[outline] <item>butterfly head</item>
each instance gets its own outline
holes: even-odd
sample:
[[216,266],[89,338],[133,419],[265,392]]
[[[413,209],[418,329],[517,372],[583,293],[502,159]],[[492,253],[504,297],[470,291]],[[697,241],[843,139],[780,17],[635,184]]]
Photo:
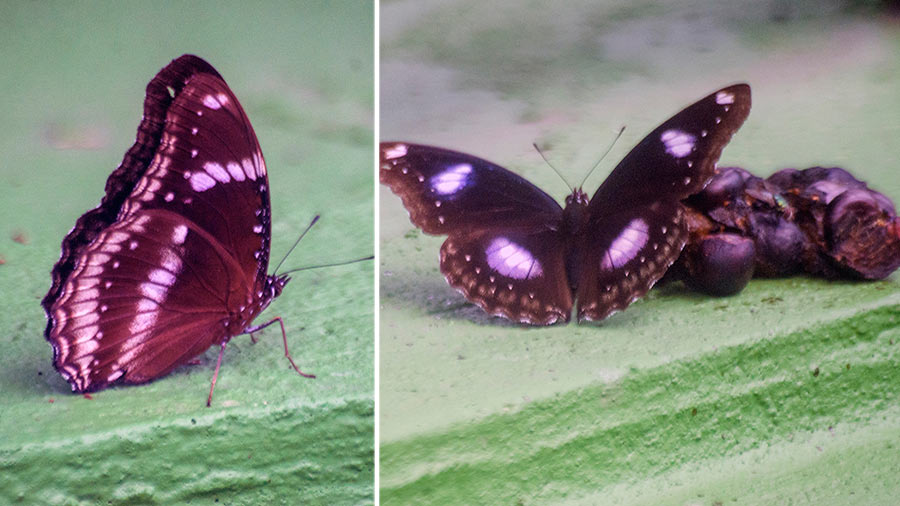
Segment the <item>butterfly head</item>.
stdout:
[[273,275],[267,276],[264,284],[261,307],[264,309],[276,298],[281,294],[285,286],[291,280],[290,275],[282,274],[280,275]]
[[586,194],[581,187],[574,189],[572,193],[565,198],[566,206],[571,206],[575,205],[580,206],[584,206],[586,207],[589,203],[589,198],[587,194]]

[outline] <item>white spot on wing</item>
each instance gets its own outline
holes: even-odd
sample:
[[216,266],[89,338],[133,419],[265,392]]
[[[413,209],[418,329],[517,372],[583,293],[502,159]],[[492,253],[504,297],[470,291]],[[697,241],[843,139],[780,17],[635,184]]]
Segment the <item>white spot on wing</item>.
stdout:
[[236,162],[231,161],[226,166],[229,173],[234,180],[239,182],[245,180],[246,176],[244,171],[242,167]]
[[666,152],[676,158],[681,158],[691,153],[695,145],[696,139],[693,135],[683,131],[675,129],[670,129],[663,132],[660,137],[665,146]]
[[139,290],[142,295],[148,299],[161,304],[166,298],[168,290],[152,282],[140,283]]
[[214,179],[207,174],[203,172],[198,172],[191,175],[190,178],[190,184],[194,190],[200,192],[205,191],[211,188],[216,184]]
[[162,259],[162,267],[168,271],[174,274],[178,274],[181,270],[182,264],[181,259],[170,250],[166,249]]
[[265,164],[262,158],[258,153],[254,153],[253,158],[253,162],[257,172],[257,177],[262,177],[266,175],[266,169]]
[[256,170],[252,163],[252,162],[249,158],[241,159],[241,164],[246,175],[250,180],[256,180]]
[[168,286],[172,286],[175,282],[175,275],[167,270],[163,269],[156,269],[150,272],[149,277],[150,281],[158,285]]
[[[129,345],[133,345],[132,341],[139,342],[143,340],[141,334],[145,332],[154,326],[158,316],[158,304],[152,300],[147,298],[143,298],[138,303],[136,313],[129,326],[129,330],[133,337],[127,341],[123,349],[131,348]],[[122,357],[119,362],[123,362]]]
[[108,243],[112,243],[115,244],[123,242],[129,238],[129,234],[119,231],[114,231],[109,236]]
[[601,268],[605,270],[610,270],[621,267],[637,255],[640,250],[649,241],[649,227],[647,223],[640,218],[635,218],[625,227],[616,239],[614,239],[606,253],[602,257],[601,264]]
[[408,149],[407,145],[403,144],[395,144],[384,151],[384,158],[388,160],[399,158],[405,156],[407,153]]
[[222,104],[217,98],[213,96],[208,94],[203,99],[203,104],[207,107],[211,109],[216,110],[221,108]]
[[210,175],[217,180],[224,183],[228,182],[232,179],[229,174],[221,164],[214,162],[206,162],[203,166],[204,170]]
[[720,105],[733,104],[735,99],[734,95],[732,93],[724,91],[719,91],[716,95],[716,103]]
[[179,245],[184,243],[188,230],[186,225],[180,224],[174,228],[172,236],[172,240],[174,243]]
[[542,269],[541,265],[528,250],[504,237],[496,237],[486,249],[487,261],[490,267],[502,275],[515,279],[531,279],[542,275]]
[[468,179],[468,175],[472,170],[472,166],[467,163],[450,166],[450,167],[434,176],[430,180],[431,189],[442,195],[448,195],[453,194],[465,187]]

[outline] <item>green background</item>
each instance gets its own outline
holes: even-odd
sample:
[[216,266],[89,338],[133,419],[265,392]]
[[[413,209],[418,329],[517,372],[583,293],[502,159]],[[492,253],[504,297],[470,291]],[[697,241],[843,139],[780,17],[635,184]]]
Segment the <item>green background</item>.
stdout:
[[[261,333],[255,346],[243,335],[233,340],[227,349],[211,409],[204,406],[217,350],[149,385],[109,389],[93,394],[93,401],[74,394],[51,366],[52,351],[42,335],[46,321],[39,302],[50,285],[49,271],[59,257],[59,243],[80,214],[99,203],[106,178],[134,141],[147,82],[171,60],[188,51],[209,60],[226,79],[250,117],[267,160],[273,211],[272,263],[277,262],[316,212],[323,217],[284,265],[292,267],[359,257],[372,253],[373,3],[345,1],[324,3],[170,2],[4,2],[0,8],[0,235],[0,439],[0,504],[141,504],[152,503],[235,504],[348,504],[373,502],[373,307],[373,262],[299,273],[260,319],[283,316],[292,353],[301,368],[318,376],[314,381],[299,377],[286,361],[277,325]],[[22,234],[27,244],[13,241]]]
[[[802,277],[754,281],[736,297],[712,298],[689,292],[677,285],[654,289],[646,298],[601,323],[528,329],[487,315],[449,287],[437,269],[441,237],[424,236],[411,225],[398,198],[381,187],[380,482],[382,504],[895,504],[900,482],[900,276],[877,282],[830,282]],[[589,195],[639,138],[686,105],[727,84],[745,80],[754,90],[750,117],[725,150],[720,165],[738,164],[762,176],[784,167],[843,166],[896,201],[900,199],[900,17],[834,1],[776,1],[573,2],[460,0],[451,2],[394,1],[381,3],[381,139],[427,143],[469,152],[519,172],[562,202],[569,190],[530,147],[537,141],[570,182],[579,182],[624,124],[628,129],[584,187]]]

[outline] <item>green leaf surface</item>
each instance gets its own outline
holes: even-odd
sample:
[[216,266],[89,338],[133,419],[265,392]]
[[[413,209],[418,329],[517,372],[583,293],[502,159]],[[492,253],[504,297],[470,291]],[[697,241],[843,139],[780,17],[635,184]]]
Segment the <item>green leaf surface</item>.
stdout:
[[[654,289],[647,297],[599,324],[528,328],[489,316],[446,285],[438,269],[437,253],[443,238],[414,233],[398,197],[381,188],[380,480],[382,504],[889,504],[899,492],[900,398],[900,275],[870,283],[799,278],[754,281],[736,297],[710,298],[674,285]],[[426,143],[469,152],[518,172],[562,201],[569,190],[530,147],[536,141],[569,181],[579,182],[624,124],[626,132],[584,186],[589,195],[641,137],[687,104],[728,83],[748,81],[754,90],[750,117],[725,150],[720,165],[739,165],[763,176],[783,167],[842,166],[894,200],[900,200],[900,33],[896,20],[879,13],[850,12],[842,2],[677,1],[673,2],[459,2],[389,2],[382,5],[381,134],[383,139]]]
[[5,3],[0,9],[0,47],[3,135],[0,139],[0,293],[0,504],[149,504],[154,503],[289,504],[371,504],[374,500],[373,262],[299,273],[258,321],[283,316],[293,357],[301,368],[318,376],[314,381],[297,376],[285,358],[278,326],[268,327],[253,345],[247,336],[238,336],[227,346],[211,409],[205,403],[218,349],[148,385],[113,388],[92,394],[92,400],[73,394],[51,365],[52,351],[43,336],[45,318],[39,302],[50,286],[50,270],[59,257],[59,242],[81,214],[99,203],[106,178],[134,141],[147,82],[171,60],[188,51],[207,59],[224,76],[249,115],[267,159],[273,210],[272,264],[278,262],[315,213],[323,217],[284,265],[290,267],[354,258],[372,253],[373,5],[348,1],[323,3],[165,2],[111,4],[54,2]]

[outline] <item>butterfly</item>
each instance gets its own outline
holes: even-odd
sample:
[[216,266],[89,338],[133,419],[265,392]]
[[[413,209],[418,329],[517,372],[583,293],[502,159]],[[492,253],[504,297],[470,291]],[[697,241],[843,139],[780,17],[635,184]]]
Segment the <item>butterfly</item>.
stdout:
[[679,112],[656,128],[625,156],[590,199],[580,187],[571,192],[563,209],[552,197],[523,178],[495,164],[467,154],[436,147],[399,142],[383,142],[380,146],[380,181],[401,198],[412,223],[428,234],[448,235],[440,250],[440,268],[450,285],[490,314],[529,324],[546,325],[569,320],[576,300],[578,320],[601,320],[645,295],[678,257],[688,237],[681,200],[701,190],[713,176],[721,151],[748,116],[751,104],[750,86],[739,83],[716,91]]
[[[52,286],[42,301],[47,317],[45,336],[53,348],[53,365],[75,392],[93,392],[117,383],[136,384],[155,380],[218,344],[220,350],[207,404],[211,401],[224,350],[231,337],[256,331],[276,321],[285,329],[279,317],[255,328],[251,323],[282,291],[290,277],[267,274],[271,235],[271,215],[266,165],[255,133],[245,112],[223,78],[210,64],[195,55],[182,55],[160,71],[147,85],[144,111],[135,142],[106,182],[106,193],[99,206],[82,215],[63,240],[61,257],[52,270]],[[305,377],[289,355],[285,337],[285,352],[294,368]]]

